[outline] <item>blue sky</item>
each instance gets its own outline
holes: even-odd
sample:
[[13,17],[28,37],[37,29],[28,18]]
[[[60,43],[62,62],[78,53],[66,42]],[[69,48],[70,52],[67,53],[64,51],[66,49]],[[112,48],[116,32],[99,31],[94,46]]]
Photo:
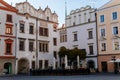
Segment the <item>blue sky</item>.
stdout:
[[[85,7],[87,5],[91,5],[93,7],[98,8],[106,3],[110,1],[111,0],[27,0],[28,2],[30,2],[30,4],[34,6],[34,7],[38,9],[40,6],[43,10],[47,5],[51,8],[52,12],[54,11],[58,14],[59,18],[59,25],[60,23],[59,27],[64,23],[65,15],[65,1],[67,2],[67,14],[69,14],[71,10],[74,10],[78,8]],[[17,3],[26,1],[26,0],[4,0],[5,1],[10,4],[11,4],[12,1],[13,6]],[[94,5],[90,2],[93,1],[94,1]]]

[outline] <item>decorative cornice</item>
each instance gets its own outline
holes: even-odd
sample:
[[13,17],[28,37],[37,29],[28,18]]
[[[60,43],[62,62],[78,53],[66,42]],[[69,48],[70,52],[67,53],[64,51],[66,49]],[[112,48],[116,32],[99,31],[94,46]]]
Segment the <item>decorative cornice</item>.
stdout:
[[0,37],[4,37],[11,38],[17,38],[15,36],[11,36],[5,35],[0,35]]
[[15,59],[15,56],[0,56],[0,59]]

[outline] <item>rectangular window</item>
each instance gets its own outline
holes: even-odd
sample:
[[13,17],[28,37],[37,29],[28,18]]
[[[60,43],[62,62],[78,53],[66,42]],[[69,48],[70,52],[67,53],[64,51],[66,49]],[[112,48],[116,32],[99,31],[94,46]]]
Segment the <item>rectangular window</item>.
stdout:
[[24,24],[22,23],[20,23],[20,33],[24,33]]
[[5,33],[11,35],[12,35],[12,28],[13,26],[9,24],[6,24],[6,29]]
[[12,34],[12,27],[6,27],[6,34]]
[[101,29],[101,36],[104,37],[105,35],[105,29]]
[[44,28],[44,36],[48,36],[48,29],[46,28]]
[[45,69],[48,69],[48,60],[45,60]]
[[89,51],[90,55],[93,55],[93,45],[90,45],[89,47]]
[[84,13],[84,22],[86,22],[86,13]]
[[6,43],[6,54],[11,54],[11,47],[12,47],[11,43]]
[[43,44],[39,43],[39,52],[42,52],[42,45]]
[[39,69],[42,69],[42,60],[39,60]]
[[48,52],[49,51],[48,47],[48,43],[44,42],[40,42],[39,45],[39,52]]
[[106,51],[106,43],[102,43],[101,45],[102,49],[101,51]]
[[115,42],[114,44],[114,48],[115,50],[119,50],[119,42]]
[[35,61],[32,61],[32,69],[35,69]]
[[57,46],[57,38],[53,38],[53,45],[56,46]]
[[57,53],[58,52],[54,51],[54,58],[57,59]]
[[11,22],[12,24],[12,15],[8,14],[7,15],[6,22]]
[[93,32],[92,31],[88,31],[89,39],[92,39],[93,37]]
[[67,35],[65,35],[65,42],[67,42]]
[[44,51],[48,52],[48,44],[45,44],[46,50]]
[[100,18],[100,22],[104,22],[104,15],[101,15]]
[[24,51],[25,49],[25,42],[21,40],[19,42],[19,49],[20,51]]
[[49,36],[49,33],[48,28],[44,28],[40,27],[39,34],[41,36]]
[[43,36],[43,29],[44,28],[40,27],[40,31],[38,32],[40,32],[40,36]]
[[74,36],[74,41],[75,41],[79,40],[77,38],[77,33],[75,33]]
[[118,34],[118,27],[113,27],[113,34],[116,35]]
[[117,12],[113,12],[112,15],[113,20],[116,20],[117,18]]
[[30,25],[29,28],[29,34],[34,34],[34,29],[33,25]]
[[62,36],[60,34],[60,43],[64,42],[62,40]]
[[29,42],[29,51],[31,51],[32,53],[34,46],[34,42]]
[[74,27],[76,25],[74,21],[73,24]]

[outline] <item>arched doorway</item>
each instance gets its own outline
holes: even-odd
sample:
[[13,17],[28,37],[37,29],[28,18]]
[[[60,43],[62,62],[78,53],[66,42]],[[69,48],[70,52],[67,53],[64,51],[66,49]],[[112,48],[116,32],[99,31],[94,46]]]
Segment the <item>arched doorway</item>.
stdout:
[[23,58],[19,60],[18,63],[18,74],[28,74],[29,72],[29,61],[27,59]]
[[95,68],[95,64],[94,61],[90,60],[90,62],[89,60],[87,64],[88,68]]
[[10,63],[5,63],[4,65],[4,69],[6,74],[12,74],[12,64]]

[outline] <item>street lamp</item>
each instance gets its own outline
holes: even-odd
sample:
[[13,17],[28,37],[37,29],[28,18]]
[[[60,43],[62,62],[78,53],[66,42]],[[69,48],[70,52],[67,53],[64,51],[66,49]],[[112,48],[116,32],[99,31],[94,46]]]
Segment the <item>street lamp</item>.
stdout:
[[116,63],[115,65],[116,57],[117,56],[112,56],[112,59],[111,59],[114,63],[114,73],[117,74]]

